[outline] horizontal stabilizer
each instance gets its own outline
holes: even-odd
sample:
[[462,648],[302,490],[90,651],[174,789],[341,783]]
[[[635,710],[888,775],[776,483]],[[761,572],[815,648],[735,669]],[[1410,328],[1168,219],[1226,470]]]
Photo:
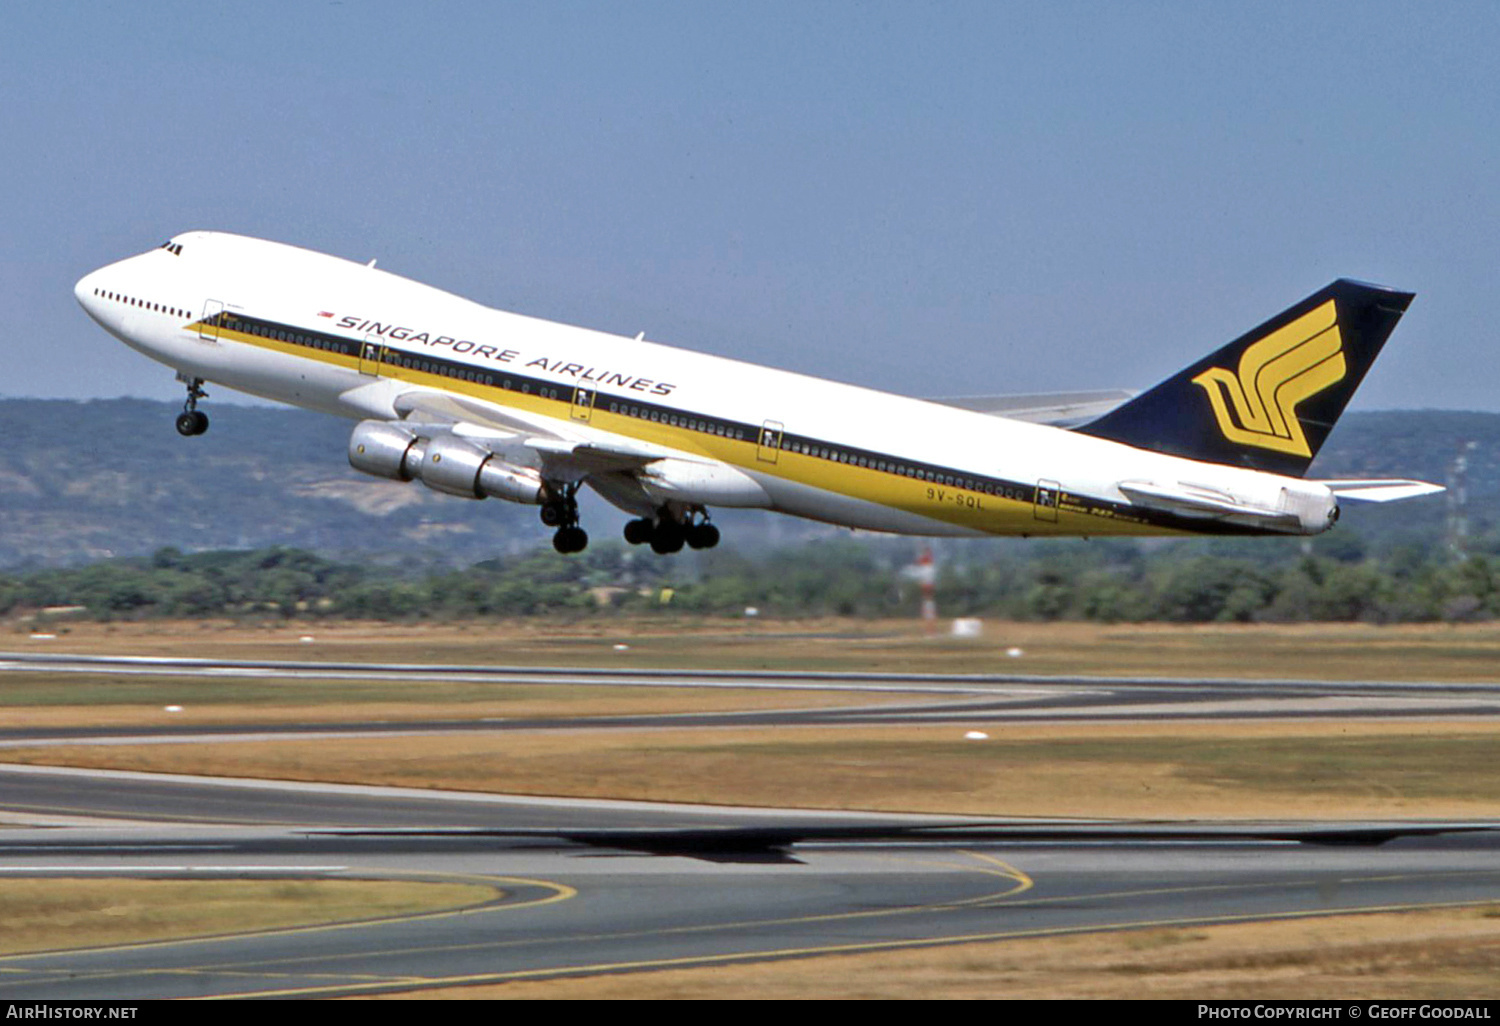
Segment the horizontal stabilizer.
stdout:
[[1398,479],[1372,479],[1368,480],[1329,480],[1314,482],[1326,486],[1340,499],[1371,502],[1388,502],[1439,493],[1447,490],[1442,486],[1416,480]]

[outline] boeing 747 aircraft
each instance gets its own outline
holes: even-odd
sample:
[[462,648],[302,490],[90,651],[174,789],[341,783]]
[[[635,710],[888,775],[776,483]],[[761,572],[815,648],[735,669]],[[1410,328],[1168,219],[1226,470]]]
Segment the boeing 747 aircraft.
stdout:
[[624,537],[664,554],[718,543],[711,507],[760,508],[870,531],[949,536],[1180,534],[1311,535],[1337,521],[1340,499],[1388,501],[1442,490],[1417,480],[1323,481],[1305,479],[1307,468],[1412,298],[1411,294],[1340,279],[1144,394],[1102,409],[1097,394],[929,402],[503,312],[362,264],[278,243],[216,232],[192,231],[83,277],[74,292],[88,315],[123,342],[176,370],[188,393],[176,429],[186,437],[203,433],[209,421],[198,405],[208,383],[357,420],[347,454],[355,469],[472,499],[494,497],[537,506],[559,552],[578,552],[588,544],[575,499],[583,484],[631,515]]

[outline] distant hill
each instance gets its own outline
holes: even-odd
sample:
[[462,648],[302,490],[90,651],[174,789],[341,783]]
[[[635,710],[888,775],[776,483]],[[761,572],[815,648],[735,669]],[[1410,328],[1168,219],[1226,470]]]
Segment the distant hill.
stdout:
[[[130,399],[87,402],[0,398],[0,567],[43,566],[149,553],[168,545],[187,551],[284,545],[340,556],[362,555],[394,560],[466,562],[546,546],[550,535],[536,520],[536,510],[495,500],[468,502],[415,485],[383,481],[354,472],[345,459],[350,422],[294,409],[211,404],[212,429],[202,437],[183,440],[172,427],[177,405]],[[1342,421],[1313,469],[1313,476],[1408,476],[1446,483],[1457,455],[1467,455],[1470,520],[1475,534],[1494,531],[1500,488],[1500,414],[1415,411],[1350,414]],[[1449,507],[1442,498],[1350,512],[1345,522],[1365,536],[1442,532]],[[764,547],[830,532],[826,527],[766,515],[720,513],[715,518],[732,523],[726,544]],[[586,506],[585,523],[597,541],[617,538],[623,517],[597,501]]]
[[0,430],[8,443],[0,451],[0,566],[47,565],[147,553],[168,545],[188,551],[287,545],[333,554],[370,553],[476,559],[531,546],[549,537],[534,521],[535,511],[496,501],[468,502],[422,488],[360,475],[347,465],[345,451],[351,422],[294,409],[219,405],[209,407],[213,426],[204,436],[184,440],[173,428],[177,405],[131,399],[82,402],[0,399]]

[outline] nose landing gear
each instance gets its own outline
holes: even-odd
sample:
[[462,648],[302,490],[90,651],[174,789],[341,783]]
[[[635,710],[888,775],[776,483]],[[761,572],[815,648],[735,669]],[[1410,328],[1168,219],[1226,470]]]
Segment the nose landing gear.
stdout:
[[208,393],[202,388],[203,380],[199,378],[181,378],[186,383],[188,393],[183,412],[176,419],[176,428],[179,434],[187,438],[203,434],[209,428],[209,419],[206,414],[196,409],[198,400],[207,397]]

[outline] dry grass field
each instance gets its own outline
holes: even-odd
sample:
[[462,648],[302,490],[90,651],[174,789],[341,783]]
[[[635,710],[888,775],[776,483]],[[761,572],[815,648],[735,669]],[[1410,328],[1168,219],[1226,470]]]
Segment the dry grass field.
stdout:
[[574,797],[599,797],[712,804],[1013,816],[1069,816],[1167,819],[1354,818],[1469,818],[1493,816],[1500,807],[1500,724],[1315,721],[1286,723],[1203,723],[989,726],[988,741],[964,740],[964,727],[789,728],[770,735],[759,729],[560,730],[438,735],[431,737],[261,740],[204,745],[160,744],[25,748],[5,751],[6,762]]
[[852,955],[832,955],[777,963],[660,970],[591,977],[409,992],[398,997],[430,999],[804,999],[937,999],[1376,1000],[1467,1000],[1500,998],[1500,906],[1468,909],[1316,918],[1278,922],[1182,927],[1034,938]]
[[91,877],[60,882],[46,879],[6,879],[0,886],[0,954],[108,946],[232,933],[317,927],[451,911],[497,900],[501,893],[493,884],[341,879],[271,880],[194,880]]
[[1361,624],[1201,625],[1042,623],[987,622],[978,639],[927,634],[913,621],[648,619],[598,618],[559,620],[481,621],[444,625],[270,621],[247,625],[218,621],[119,623],[66,622],[39,629],[55,636],[35,639],[36,625],[13,625],[8,642],[0,635],[0,647],[13,651],[129,654],[217,658],[599,667],[840,670],[926,673],[1156,675],[1351,680],[1494,680],[1500,667],[1500,624],[1374,626]]

